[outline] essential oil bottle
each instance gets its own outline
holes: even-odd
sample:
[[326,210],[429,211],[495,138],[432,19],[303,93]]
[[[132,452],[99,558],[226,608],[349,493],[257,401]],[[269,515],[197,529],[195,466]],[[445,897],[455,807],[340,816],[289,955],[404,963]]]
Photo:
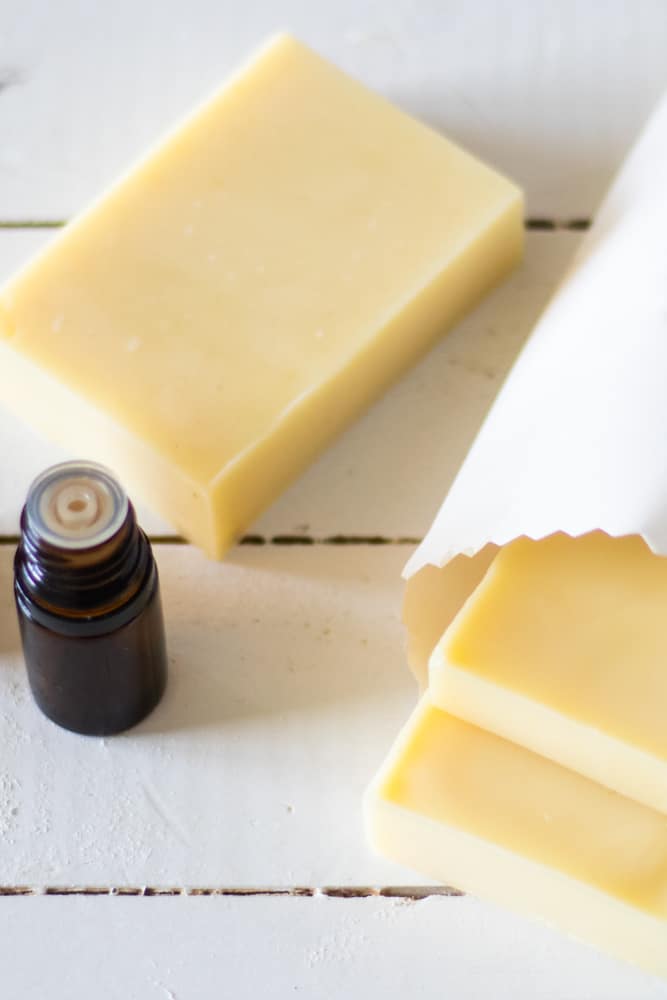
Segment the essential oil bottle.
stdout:
[[157,567],[147,537],[137,524],[134,508],[114,476],[104,467],[88,462],[68,462],[49,468],[32,483],[21,517],[21,536],[15,558],[14,588],[23,648],[31,690],[40,709],[57,724],[75,732],[93,735],[108,735],[124,731],[142,720],[159,702],[166,684],[167,662]]

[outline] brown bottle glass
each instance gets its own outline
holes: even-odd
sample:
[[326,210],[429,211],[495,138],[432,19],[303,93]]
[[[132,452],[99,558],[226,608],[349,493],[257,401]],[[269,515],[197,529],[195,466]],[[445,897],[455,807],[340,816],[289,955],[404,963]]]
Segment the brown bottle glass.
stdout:
[[119,484],[109,471],[93,463],[71,462],[50,468],[32,484],[21,518],[21,537],[15,558],[14,590],[26,665],[32,694],[42,711],[60,726],[79,733],[104,736],[124,731],[139,722],[157,705],[165,689],[167,668],[164,631],[157,570],[149,541],[138,526],[133,508]]

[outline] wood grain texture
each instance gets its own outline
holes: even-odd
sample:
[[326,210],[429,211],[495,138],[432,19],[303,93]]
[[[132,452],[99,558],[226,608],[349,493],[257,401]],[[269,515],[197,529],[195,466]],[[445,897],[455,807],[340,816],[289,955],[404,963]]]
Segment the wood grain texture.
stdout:
[[[411,884],[416,876],[369,855],[361,831],[360,795],[416,697],[405,667],[398,613],[406,546],[269,546],[239,548],[224,565],[209,564],[190,547],[158,546],[173,663],[170,688],[160,710],[133,733],[104,743],[61,732],[37,714],[27,690],[11,602],[11,544],[0,557],[0,884],[40,886],[301,886]],[[517,3],[513,0],[404,0],[325,3],[210,0],[82,4],[77,0],[3,0],[0,43],[0,222],[57,222],[77,212],[276,29],[288,28],[369,85],[504,170],[527,188],[529,216],[562,222],[591,217],[620,160],[667,81],[667,7],[662,0]],[[32,895],[0,898],[3,995],[29,1000],[89,1000],[276,997],[403,997],[529,1000],[645,1000],[667,996],[667,986],[542,928],[468,898],[434,897],[420,901],[290,896],[124,898]],[[578,242],[576,231],[531,231],[525,266],[340,440],[254,526],[263,537],[348,535],[419,536],[425,531],[496,391]],[[0,536],[16,531],[20,505],[31,476],[63,455],[12,417],[0,412]],[[46,230],[0,229],[0,279],[54,235]],[[145,527],[160,534],[170,530],[146,510]]]
[[60,730],[37,712],[28,690],[11,599],[12,546],[0,546],[0,835],[0,885],[69,886],[298,886],[411,884],[415,875],[373,856],[365,845],[361,815],[361,795],[417,694],[405,667],[399,613],[401,593],[400,571],[405,553],[401,548],[275,547],[237,549],[224,564],[211,563],[189,546],[157,546],[172,672],[166,696],[156,712],[134,731],[114,739],[89,739]]
[[[488,298],[437,347],[325,453],[250,529],[266,538],[285,534],[319,538],[335,535],[398,537],[420,537],[427,529],[505,375],[581,239],[581,234],[570,232],[532,232],[527,235],[526,260],[516,274]],[[0,535],[14,534],[18,529],[18,515],[30,480],[46,466],[66,456],[32,432],[22,421],[0,409],[0,454],[11,457],[12,476],[0,477]],[[8,273],[53,234],[12,232],[0,232],[0,276]],[[170,533],[169,527],[149,511],[141,510],[141,520],[147,530],[161,535]]]
[[35,898],[1,900],[0,936],[16,944],[3,954],[3,988],[9,998],[43,1000],[47,976],[50,996],[86,1000],[92,995],[112,1000],[217,1000],[226,995],[238,1000],[280,1000],[291,997],[360,999],[420,997],[424,1000],[514,1000],[523,996],[536,1000],[619,1000],[666,997],[667,985],[586,949],[554,932],[468,898],[433,898],[414,903],[391,899],[270,898]]
[[593,212],[612,173],[667,80],[667,10],[662,0],[611,0],[584,4],[576,0],[542,0],[518,4],[509,0],[478,0],[463,5],[455,0],[395,0],[390,6],[372,1],[338,0],[336,4],[286,0],[277,8],[266,0],[207,0],[148,2],[125,0],[89,6],[74,0],[3,0],[0,77],[6,84],[0,95],[0,218],[65,218],[82,208],[154,141],[216,87],[268,36],[287,27],[368,85],[500,167],[527,188],[529,214],[573,217]]

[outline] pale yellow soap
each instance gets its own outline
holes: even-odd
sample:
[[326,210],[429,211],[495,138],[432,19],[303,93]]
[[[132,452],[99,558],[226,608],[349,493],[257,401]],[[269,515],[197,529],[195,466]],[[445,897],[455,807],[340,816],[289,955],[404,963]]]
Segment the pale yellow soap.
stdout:
[[522,198],[516,187],[427,127],[415,121],[288,36],[282,36],[50,245],[47,251],[8,284],[0,296],[0,398],[47,433],[83,454],[111,465],[137,493],[212,555],[219,555],[316,453],[516,263],[522,248]]
[[654,808],[667,811],[667,559],[653,554],[638,536],[612,538],[600,531],[576,538],[558,534],[539,541],[520,538],[500,550],[482,580],[438,643],[429,663],[430,697],[443,709],[527,747]]
[[426,694],[365,798],[367,833],[376,851],[426,876],[542,919],[617,956],[663,975],[667,975],[667,817],[557,764],[435,708]]

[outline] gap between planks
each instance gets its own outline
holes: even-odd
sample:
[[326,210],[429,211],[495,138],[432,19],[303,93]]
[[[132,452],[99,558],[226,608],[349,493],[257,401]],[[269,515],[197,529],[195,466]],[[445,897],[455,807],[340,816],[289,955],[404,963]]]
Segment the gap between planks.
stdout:
[[[335,535],[323,537],[315,537],[303,534],[283,534],[269,537],[255,534],[250,534],[241,538],[237,544],[246,545],[391,545],[415,546],[421,543],[421,538],[405,536],[394,537],[359,535]],[[590,229],[593,221],[589,218],[558,219],[542,217],[530,217],[525,220],[526,230],[549,232],[562,230],[581,232]],[[0,230],[47,230],[60,229],[66,225],[66,220],[0,220]],[[178,536],[167,536],[153,535],[150,540],[155,544],[188,544],[186,539]],[[0,545],[17,545],[19,540],[18,535],[0,535]]]
[[409,886],[359,887],[351,886],[314,888],[297,886],[282,888],[250,887],[193,887],[189,888],[171,887],[133,887],[121,886],[111,887],[89,886],[0,886],[0,897],[73,896],[142,897],[208,897],[212,896],[233,897],[319,897],[345,899],[378,898],[393,898],[416,901],[435,896],[460,897],[465,893],[448,886]]
[[[579,232],[588,230],[592,224],[592,219],[583,217],[581,218],[559,219],[544,217],[530,217],[525,220],[525,229],[535,231],[574,231]],[[67,220],[34,220],[25,219],[21,220],[0,220],[0,230],[50,230],[61,229],[67,224]]]
[[[405,546],[415,546],[421,544],[422,538],[407,536],[390,537],[378,535],[346,535],[342,534],[320,537],[298,534],[285,534],[270,536],[251,534],[240,538],[236,544],[244,546],[262,546],[266,545],[283,546],[311,546],[315,545],[334,546],[380,546],[384,545]],[[188,540],[180,536],[164,535],[150,535],[150,542],[155,545],[189,545]],[[0,535],[0,546],[17,545],[20,539],[18,535]]]
[[[277,888],[249,887],[228,888],[220,887],[210,888],[148,887],[48,886],[44,887],[24,886],[0,886],[0,897],[71,896],[93,896],[150,898],[157,897],[257,897],[276,896],[292,898],[317,897],[351,899],[374,898],[394,898],[417,901],[434,896],[461,897],[463,893],[449,886],[329,887],[317,888],[301,887]],[[303,545],[419,545],[421,538],[354,535],[333,535],[320,538],[301,534],[285,534],[268,537],[261,535],[246,535],[238,541],[240,545],[274,545],[278,546]],[[560,219],[534,217],[525,219],[525,229],[533,231],[587,231],[591,226],[593,220],[586,218]],[[59,230],[66,224],[64,220],[0,220],[0,230]],[[156,536],[150,538],[154,544],[187,544],[186,540],[178,536]],[[19,540],[18,535],[0,536],[0,545],[16,545]]]

